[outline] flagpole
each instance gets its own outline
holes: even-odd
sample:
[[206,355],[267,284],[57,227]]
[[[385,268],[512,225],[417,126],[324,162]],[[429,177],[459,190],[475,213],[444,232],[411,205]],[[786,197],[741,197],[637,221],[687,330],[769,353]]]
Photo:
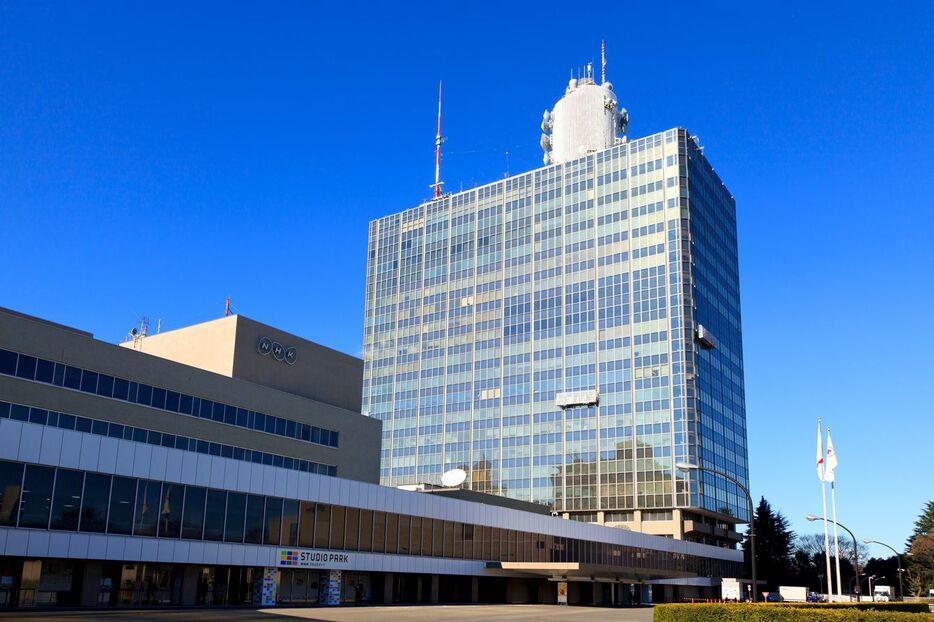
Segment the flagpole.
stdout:
[[831,487],[832,507],[834,527],[834,551],[836,568],[837,584],[837,595],[842,602],[842,586],[841,581],[840,558],[838,538],[838,530],[835,497],[835,481],[831,481]]
[[830,558],[829,537],[827,519],[827,510],[826,485],[823,473],[823,456],[821,430],[821,420],[819,417],[818,422],[818,452],[820,456],[820,460],[818,464],[819,474],[821,483],[823,514],[824,534],[825,556],[827,584],[827,591],[828,599],[832,597],[833,592],[832,585],[832,578]]

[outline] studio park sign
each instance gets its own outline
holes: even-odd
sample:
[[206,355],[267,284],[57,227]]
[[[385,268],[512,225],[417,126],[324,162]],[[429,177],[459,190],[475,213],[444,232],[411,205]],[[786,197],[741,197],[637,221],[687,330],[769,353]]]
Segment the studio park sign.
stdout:
[[304,568],[327,569],[350,569],[352,562],[352,555],[348,553],[323,550],[280,549],[277,558],[277,566],[283,568]]

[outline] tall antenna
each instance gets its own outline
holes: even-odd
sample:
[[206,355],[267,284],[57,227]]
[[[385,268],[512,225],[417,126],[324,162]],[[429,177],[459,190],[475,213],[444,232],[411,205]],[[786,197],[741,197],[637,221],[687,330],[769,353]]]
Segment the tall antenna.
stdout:
[[605,42],[603,39],[601,42],[601,84],[606,83],[606,63],[605,46]]
[[434,198],[440,198],[442,194],[441,189],[443,183],[440,179],[441,145],[443,141],[441,130],[441,114],[442,92],[442,83],[439,79],[438,114],[436,141],[436,150],[435,154],[436,158],[435,167],[435,181],[432,186],[434,189]]
[[230,315],[231,309],[231,301],[229,295],[226,299],[226,301],[224,317],[228,317]]

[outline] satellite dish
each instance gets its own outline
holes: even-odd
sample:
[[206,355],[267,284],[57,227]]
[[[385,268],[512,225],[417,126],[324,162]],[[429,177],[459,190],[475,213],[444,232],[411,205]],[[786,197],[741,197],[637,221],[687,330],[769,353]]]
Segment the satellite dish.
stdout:
[[443,486],[450,488],[456,487],[463,483],[467,477],[467,473],[462,469],[457,468],[446,471],[441,477],[441,482]]

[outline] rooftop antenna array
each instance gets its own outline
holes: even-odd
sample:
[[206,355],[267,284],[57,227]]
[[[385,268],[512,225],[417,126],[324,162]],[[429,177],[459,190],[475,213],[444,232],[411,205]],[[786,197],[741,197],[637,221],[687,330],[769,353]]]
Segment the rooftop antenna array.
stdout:
[[140,319],[140,323],[138,328],[136,327],[132,328],[128,334],[127,340],[133,340],[133,349],[138,349],[143,339],[148,335],[149,327],[149,318],[145,316]]
[[604,84],[606,81],[606,65],[605,44],[605,40],[601,40],[601,84]]
[[442,112],[441,108],[442,102],[442,81],[439,80],[438,112],[435,157],[435,181],[431,186],[434,190],[434,199],[442,197],[442,187],[443,183],[440,179],[441,146],[444,139],[441,133],[441,124]]

